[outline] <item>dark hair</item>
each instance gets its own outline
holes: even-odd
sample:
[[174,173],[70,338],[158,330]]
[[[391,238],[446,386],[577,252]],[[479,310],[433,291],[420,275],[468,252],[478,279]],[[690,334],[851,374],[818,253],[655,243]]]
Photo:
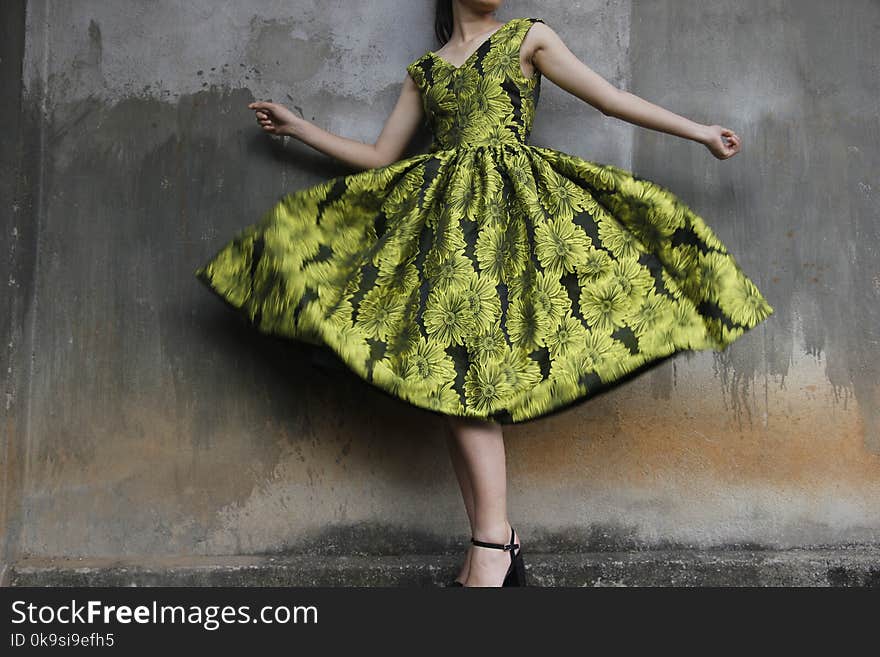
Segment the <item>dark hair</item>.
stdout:
[[442,46],[450,40],[453,29],[453,23],[452,0],[437,0],[435,19],[434,33]]

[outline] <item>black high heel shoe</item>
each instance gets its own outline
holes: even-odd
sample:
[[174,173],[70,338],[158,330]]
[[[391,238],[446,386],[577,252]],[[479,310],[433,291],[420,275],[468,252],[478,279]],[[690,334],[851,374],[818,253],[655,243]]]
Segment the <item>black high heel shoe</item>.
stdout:
[[449,581],[443,586],[447,587],[463,587],[464,585],[465,584],[457,579],[453,579]]
[[[503,580],[502,587],[513,586],[527,586],[526,576],[524,562],[520,550],[520,544],[514,543],[515,531],[511,526],[511,536],[509,544],[503,544],[487,542],[471,538],[471,543],[477,546],[504,550],[510,551],[511,557],[511,563]],[[464,586],[460,583],[456,581],[457,585]]]

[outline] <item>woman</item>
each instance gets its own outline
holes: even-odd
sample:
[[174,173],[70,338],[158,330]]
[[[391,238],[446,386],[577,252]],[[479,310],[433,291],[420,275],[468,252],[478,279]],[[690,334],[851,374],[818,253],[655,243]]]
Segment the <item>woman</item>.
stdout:
[[[329,347],[358,374],[393,396],[444,416],[450,428],[449,449],[471,527],[471,544],[453,586],[526,585],[520,539],[509,523],[506,504],[506,471],[502,425],[534,420],[576,404],[681,350],[723,349],[774,311],[704,221],[668,190],[618,167],[591,162],[558,151],[527,145],[543,76],[608,116],[701,143],[719,160],[740,152],[740,136],[726,127],[696,123],[613,86],[575,57],[553,29],[537,18],[495,19],[501,0],[440,0],[434,25],[443,48],[425,53],[409,65],[399,99],[375,143],[361,143],[328,132],[272,102],[249,104],[265,133],[293,137],[362,171],[286,195],[259,223],[246,229],[196,272],[201,280],[265,331]],[[400,160],[413,134],[425,120],[435,136],[429,152]]]

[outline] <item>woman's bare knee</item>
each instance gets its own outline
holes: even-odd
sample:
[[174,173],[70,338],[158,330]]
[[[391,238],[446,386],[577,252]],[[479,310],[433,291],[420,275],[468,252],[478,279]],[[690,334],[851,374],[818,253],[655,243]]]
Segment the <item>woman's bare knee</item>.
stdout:
[[447,421],[450,427],[455,430],[465,428],[492,429],[499,425],[496,421],[473,417],[447,415]]

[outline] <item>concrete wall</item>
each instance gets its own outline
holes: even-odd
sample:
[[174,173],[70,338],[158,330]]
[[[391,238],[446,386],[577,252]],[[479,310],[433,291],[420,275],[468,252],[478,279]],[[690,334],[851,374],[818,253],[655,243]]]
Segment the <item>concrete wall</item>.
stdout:
[[[261,133],[245,104],[257,98],[293,104],[325,128],[355,139],[374,140],[396,100],[406,64],[433,46],[430,3],[253,0],[248,3],[20,0],[3,3],[2,69],[4,93],[0,192],[3,198],[2,315],[4,558],[210,556],[314,549],[325,552],[438,550],[458,542],[468,533],[438,418],[394,401],[349,375],[313,367],[309,346],[268,339],[251,330],[199,285],[191,270],[284,193],[348,171],[299,143],[282,143]],[[744,152],[729,162],[716,161],[702,146],[607,118],[545,80],[532,142],[634,170],[674,190],[709,222],[775,307],[777,314],[721,354],[686,354],[570,412],[507,430],[512,520],[533,550],[752,545],[776,547],[880,541],[880,495],[878,195],[880,4],[872,1],[508,1],[498,17],[540,16],[563,37],[577,56],[615,84],[698,121],[729,125],[744,138]]]

